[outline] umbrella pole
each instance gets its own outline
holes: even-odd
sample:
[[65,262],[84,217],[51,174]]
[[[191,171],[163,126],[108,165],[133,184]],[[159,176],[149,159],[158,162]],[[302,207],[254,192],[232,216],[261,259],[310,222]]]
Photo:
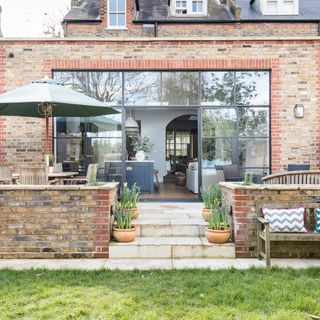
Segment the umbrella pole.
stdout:
[[49,117],[44,118],[46,119],[46,155],[49,155],[50,153],[49,142],[50,144],[49,133]]

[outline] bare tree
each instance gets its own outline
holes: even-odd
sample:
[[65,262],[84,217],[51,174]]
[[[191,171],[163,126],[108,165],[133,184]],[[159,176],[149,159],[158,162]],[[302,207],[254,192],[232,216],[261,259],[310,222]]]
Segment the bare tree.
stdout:
[[63,35],[63,30],[61,24],[65,15],[67,14],[70,9],[70,6],[66,4],[63,8],[58,8],[56,13],[44,13],[43,33],[45,36],[54,37],[62,37]]

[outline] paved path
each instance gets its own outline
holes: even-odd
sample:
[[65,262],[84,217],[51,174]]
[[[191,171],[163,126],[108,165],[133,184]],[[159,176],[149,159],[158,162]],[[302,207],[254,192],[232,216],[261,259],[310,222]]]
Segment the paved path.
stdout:
[[[216,269],[226,269],[230,268],[241,269],[247,269],[251,267],[263,267],[265,266],[264,262],[254,259],[78,259],[40,260],[36,259],[32,260],[20,259],[5,259],[0,261],[0,269],[8,268],[13,269],[50,269],[54,270],[59,269],[77,269],[86,270],[109,269],[132,270],[137,269],[141,270],[160,269],[191,269],[189,268],[201,269],[206,268],[215,270]],[[320,260],[292,259],[272,259],[272,266],[283,267],[288,267],[296,269],[315,267],[320,268]]]

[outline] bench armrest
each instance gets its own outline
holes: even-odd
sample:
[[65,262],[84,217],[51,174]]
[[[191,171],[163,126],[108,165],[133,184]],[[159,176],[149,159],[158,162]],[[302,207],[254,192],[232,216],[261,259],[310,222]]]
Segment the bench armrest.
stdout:
[[257,220],[258,222],[265,225],[269,225],[269,221],[268,221],[262,217],[258,217]]

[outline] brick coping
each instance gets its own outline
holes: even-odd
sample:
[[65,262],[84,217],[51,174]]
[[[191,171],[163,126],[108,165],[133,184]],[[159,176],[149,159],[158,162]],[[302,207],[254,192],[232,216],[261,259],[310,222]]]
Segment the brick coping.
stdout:
[[118,183],[114,182],[110,182],[105,184],[97,186],[83,185],[0,185],[0,191],[8,190],[12,191],[13,190],[45,190],[112,190],[118,187]]
[[271,37],[264,36],[260,36],[234,37],[221,37],[213,36],[211,37],[131,37],[108,38],[86,37],[79,37],[57,38],[0,38],[0,43],[13,42],[17,43],[20,42],[26,43],[31,42],[37,42],[41,43],[46,42],[60,43],[73,42],[102,42],[117,42],[115,43],[124,42],[168,42],[172,41],[187,42],[205,42],[218,41],[231,42],[238,41],[238,42],[245,41],[320,41],[320,36],[269,36]]
[[306,185],[283,185],[279,184],[265,185],[259,184],[245,185],[241,182],[235,183],[237,182],[220,182],[220,186],[224,187],[228,189],[235,190],[241,189],[248,190],[320,190],[320,185],[314,185],[310,184]]

